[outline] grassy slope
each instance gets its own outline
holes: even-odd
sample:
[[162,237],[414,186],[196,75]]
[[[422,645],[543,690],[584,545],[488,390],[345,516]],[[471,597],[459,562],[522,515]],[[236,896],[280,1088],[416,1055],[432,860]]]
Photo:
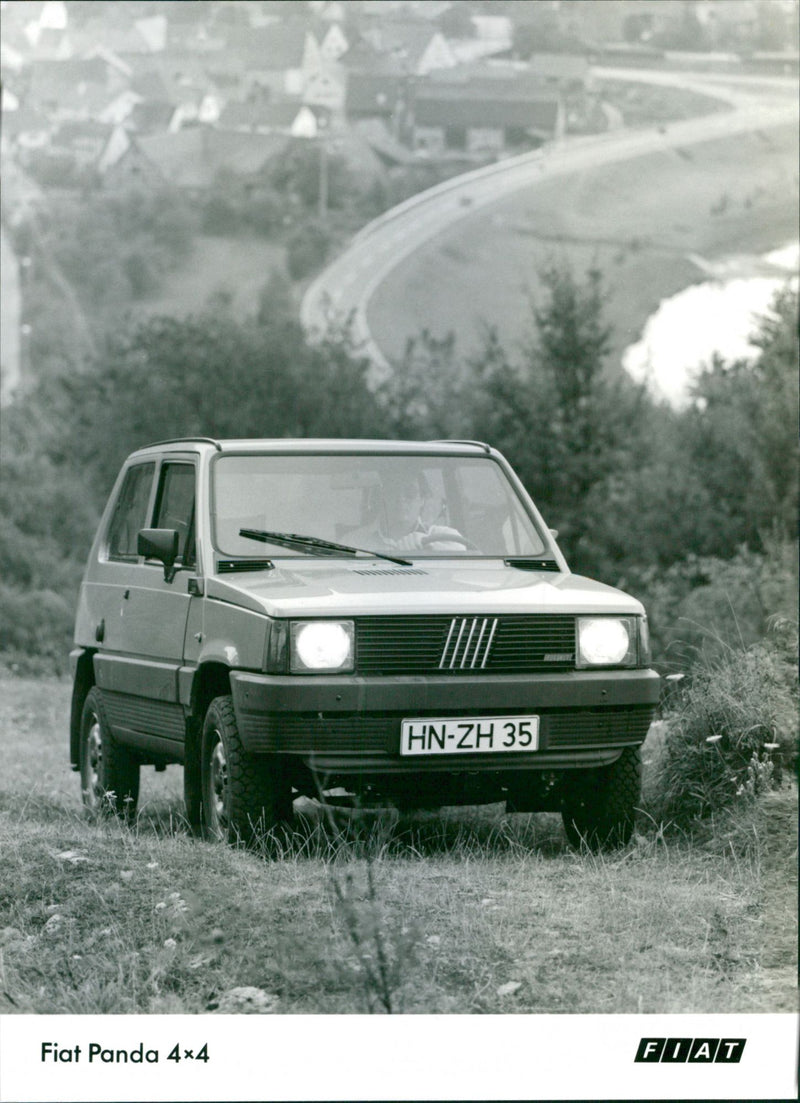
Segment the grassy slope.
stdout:
[[199,314],[213,297],[220,296],[230,302],[233,316],[242,319],[257,312],[259,295],[274,269],[283,272],[285,265],[285,248],[257,236],[231,238],[197,235],[189,259],[165,279],[163,289],[140,307],[142,313],[179,317]]
[[[0,1010],[13,1013],[203,1012],[227,1007],[225,993],[250,985],[278,999],[267,1003],[282,1013],[355,1012],[385,1008],[415,1012],[691,1012],[793,1010],[795,1005],[796,927],[796,791],[779,792],[732,834],[720,826],[704,845],[666,840],[651,831],[622,854],[597,859],[568,851],[556,816],[503,817],[497,807],[396,820],[384,814],[356,830],[339,832],[312,818],[303,823],[279,860],[190,840],[180,823],[180,771],[144,772],[142,812],[135,830],[86,823],[78,805],[78,780],[65,761],[69,687],[65,682],[4,680],[0,697],[0,717],[6,751],[0,798],[0,846],[6,864],[0,898]],[[385,957],[386,984],[369,979],[382,953]]]
[[602,269],[610,296],[606,316],[615,333],[614,364],[626,346],[638,340],[647,319],[663,299],[705,278],[688,257],[692,252],[711,259],[730,254],[757,253],[790,242],[797,234],[797,135],[788,128],[755,133],[601,167],[592,171],[544,182],[474,218],[464,220],[403,263],[381,284],[370,304],[368,324],[380,348],[401,355],[407,338],[426,328],[438,337],[455,331],[461,351],[475,351],[487,324],[496,326],[508,348],[531,333],[530,297],[536,294],[538,270],[551,257],[566,257],[580,275],[593,263]]

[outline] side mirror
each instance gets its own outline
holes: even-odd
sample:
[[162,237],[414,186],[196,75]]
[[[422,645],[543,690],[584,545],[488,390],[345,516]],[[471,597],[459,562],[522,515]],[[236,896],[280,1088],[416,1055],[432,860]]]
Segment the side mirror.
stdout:
[[164,577],[166,582],[172,582],[176,573],[175,562],[178,556],[179,538],[178,531],[171,529],[143,529],[138,532],[137,541],[137,553],[147,558],[156,559],[162,562],[164,567]]
[[549,528],[549,531],[553,538],[553,539],[557,539],[559,534],[559,530],[554,528]]

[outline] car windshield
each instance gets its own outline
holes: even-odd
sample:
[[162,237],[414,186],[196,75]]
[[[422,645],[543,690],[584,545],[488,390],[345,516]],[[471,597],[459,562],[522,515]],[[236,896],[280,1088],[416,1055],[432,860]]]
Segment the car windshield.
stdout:
[[242,534],[242,530],[317,538],[389,555],[440,556],[541,556],[546,545],[499,464],[488,456],[327,454],[261,455],[221,455],[212,466],[212,536],[217,549],[222,555],[243,558],[268,554],[274,558],[312,555],[314,550],[285,540],[274,543]]

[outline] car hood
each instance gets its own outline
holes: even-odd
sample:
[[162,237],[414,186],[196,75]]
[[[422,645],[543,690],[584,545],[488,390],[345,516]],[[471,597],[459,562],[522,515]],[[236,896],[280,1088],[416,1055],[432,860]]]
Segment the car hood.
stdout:
[[301,563],[277,563],[272,570],[210,576],[207,585],[207,597],[278,617],[448,614],[597,613],[640,614],[645,610],[637,600],[612,587],[574,574],[524,570],[509,566],[500,560],[416,562],[412,567],[397,567],[384,561],[362,560],[348,563],[303,559]]

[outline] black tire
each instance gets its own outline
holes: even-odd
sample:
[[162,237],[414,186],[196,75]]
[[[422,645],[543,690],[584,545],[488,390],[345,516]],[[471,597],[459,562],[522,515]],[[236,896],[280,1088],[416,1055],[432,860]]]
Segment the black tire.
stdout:
[[193,718],[187,726],[184,764],[183,771],[183,787],[185,814],[190,833],[196,836],[202,835],[202,792],[201,769],[201,743],[202,731],[198,723]]
[[592,850],[611,849],[625,846],[631,839],[635,824],[635,810],[641,797],[641,753],[639,747],[625,749],[617,760],[610,766],[595,770],[578,772],[566,775],[565,782],[566,791],[562,799],[562,818],[569,842],[576,850],[584,846]]
[[206,712],[201,741],[201,776],[203,827],[206,837],[232,843],[240,841],[249,843],[290,820],[292,812],[291,790],[277,761],[271,757],[250,755],[241,743],[231,696],[227,695],[213,699]]
[[79,761],[83,804],[92,816],[116,816],[129,823],[135,818],[139,792],[140,765],[134,754],[114,738],[106,717],[101,691],[94,686],[88,693],[83,707],[80,728]]

